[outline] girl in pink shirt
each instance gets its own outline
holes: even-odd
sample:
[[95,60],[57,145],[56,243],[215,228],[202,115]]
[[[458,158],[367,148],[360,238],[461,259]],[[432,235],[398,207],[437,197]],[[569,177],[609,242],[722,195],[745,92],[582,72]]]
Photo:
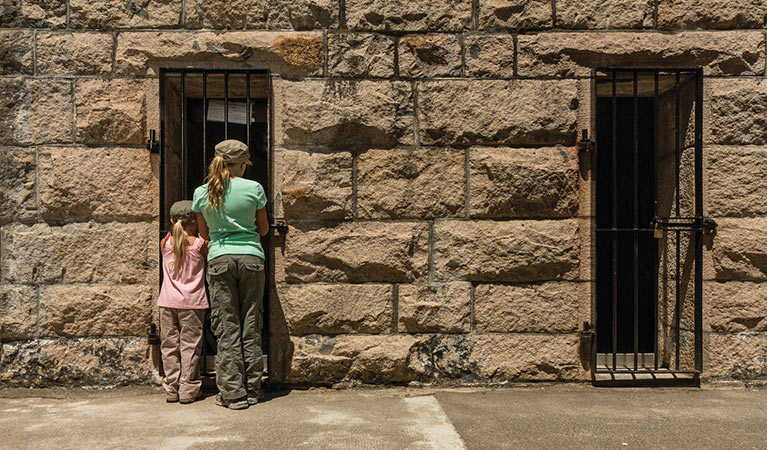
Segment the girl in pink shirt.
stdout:
[[208,304],[204,282],[204,272],[207,253],[207,242],[198,236],[198,227],[191,201],[181,201],[173,204],[170,211],[172,230],[161,242],[163,280],[158,301],[160,316],[161,351],[165,377],[162,383],[167,395],[166,402],[191,403],[201,396],[201,381],[199,371],[199,359],[201,353],[204,317]]

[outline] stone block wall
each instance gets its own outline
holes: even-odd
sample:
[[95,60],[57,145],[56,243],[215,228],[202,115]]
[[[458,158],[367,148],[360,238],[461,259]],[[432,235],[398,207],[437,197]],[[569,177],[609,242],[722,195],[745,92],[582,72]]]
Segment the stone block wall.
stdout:
[[274,282],[271,306],[271,377],[291,383],[561,380],[588,380],[578,355],[577,330],[591,315],[593,268],[591,166],[574,147],[578,130],[592,128],[592,67],[704,67],[705,212],[721,225],[706,251],[705,376],[742,379],[767,378],[767,257],[764,191],[767,152],[766,1],[666,0],[638,1],[502,0],[328,0],[148,1],[3,0],[0,24],[0,385],[111,384],[146,382],[154,373],[146,337],[157,289],[158,172],[156,158],[143,147],[149,129],[158,129],[158,68],[165,67],[269,68],[272,73],[274,214],[291,225],[286,237],[274,239]]

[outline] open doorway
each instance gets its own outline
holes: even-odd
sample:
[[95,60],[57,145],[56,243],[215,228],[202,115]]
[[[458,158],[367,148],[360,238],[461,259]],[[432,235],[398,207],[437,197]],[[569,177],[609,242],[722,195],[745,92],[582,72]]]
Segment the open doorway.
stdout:
[[[176,201],[192,198],[194,190],[205,182],[207,167],[214,156],[214,146],[225,139],[236,139],[249,144],[252,165],[248,169],[244,177],[260,182],[271,199],[271,172],[269,104],[269,74],[263,70],[246,70],[160,69],[160,192],[160,235],[165,236],[169,226],[167,218],[168,208]],[[216,342],[210,327],[210,316],[208,312],[205,322],[201,370],[205,376],[215,375]],[[268,272],[264,296],[262,339],[262,348],[266,356],[269,348],[268,307],[271,277]],[[269,235],[262,237],[267,269],[271,267],[271,243]]]

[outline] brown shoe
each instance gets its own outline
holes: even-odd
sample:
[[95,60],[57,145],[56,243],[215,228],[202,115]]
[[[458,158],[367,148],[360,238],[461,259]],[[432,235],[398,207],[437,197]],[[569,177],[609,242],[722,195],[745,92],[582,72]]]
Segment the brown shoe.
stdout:
[[204,396],[201,390],[197,392],[197,393],[194,397],[186,399],[181,399],[178,401],[182,404],[189,404],[194,402]]

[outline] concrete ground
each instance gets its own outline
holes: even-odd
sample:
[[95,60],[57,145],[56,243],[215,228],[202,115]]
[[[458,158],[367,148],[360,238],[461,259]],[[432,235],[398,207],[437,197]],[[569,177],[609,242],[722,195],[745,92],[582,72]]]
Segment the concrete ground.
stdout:
[[33,390],[0,390],[0,449],[68,449],[72,448],[169,449],[424,449],[629,448],[767,448],[767,390],[704,388],[631,389],[595,388],[585,385],[538,385],[522,388],[459,388],[455,389],[407,388],[334,390],[324,389],[269,393],[265,402],[242,412],[216,407],[212,396],[191,405],[167,404],[158,388],[140,387],[99,390],[69,389]]

